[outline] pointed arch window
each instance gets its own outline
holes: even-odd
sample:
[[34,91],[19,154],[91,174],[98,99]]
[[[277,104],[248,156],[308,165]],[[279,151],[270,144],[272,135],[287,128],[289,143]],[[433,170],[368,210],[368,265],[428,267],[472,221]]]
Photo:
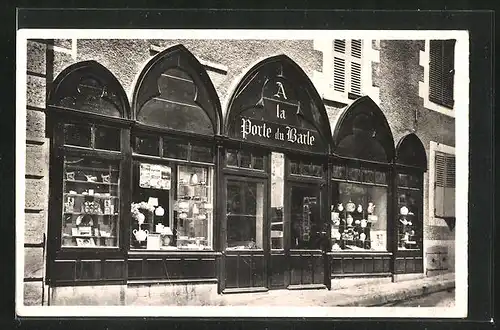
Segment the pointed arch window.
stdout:
[[124,211],[121,203],[124,173],[124,155],[127,148],[127,141],[130,109],[126,95],[121,85],[111,72],[95,61],[87,61],[78,63],[65,69],[55,80],[48,98],[48,127],[54,141],[51,154],[50,166],[54,171],[50,180],[51,202],[49,207],[50,219],[51,245],[57,250],[65,250],[73,248],[82,248],[115,249],[119,247],[121,232],[121,219]]
[[396,166],[396,184],[397,188],[395,205],[397,210],[395,218],[397,231],[397,247],[399,251],[405,251],[412,250],[421,251],[423,247],[423,175],[427,168],[427,158],[425,150],[419,138],[414,134],[410,134],[403,137],[397,146],[395,162]]
[[390,182],[389,178],[391,163],[394,156],[394,148],[392,134],[386,119],[379,107],[369,97],[365,96],[358,99],[345,109],[336,124],[333,136],[333,153],[336,157],[332,165],[331,233],[332,245],[332,250],[345,251],[357,250],[382,251],[390,250],[388,239]]
[[221,110],[219,101],[213,85],[204,68],[192,54],[182,45],[177,45],[160,52],[151,59],[140,74],[133,95],[132,108],[135,122],[132,132],[132,216],[130,242],[130,249],[165,250],[187,249],[208,250],[213,249],[213,230],[215,151],[213,144],[214,138],[220,131]]

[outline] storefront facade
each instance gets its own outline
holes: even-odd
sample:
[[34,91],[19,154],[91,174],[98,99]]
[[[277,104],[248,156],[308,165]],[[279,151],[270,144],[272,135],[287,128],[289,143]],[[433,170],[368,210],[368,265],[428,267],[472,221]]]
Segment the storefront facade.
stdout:
[[[63,66],[57,61],[56,46],[49,47],[40,41],[30,41],[31,58],[45,54],[45,70],[47,96],[40,110],[29,108],[28,131],[43,112],[43,138],[27,140],[27,150],[34,144],[42,146],[49,160],[39,176],[27,175],[27,198],[34,180],[47,183],[47,194],[40,196],[41,211],[48,214],[36,228],[44,228],[46,253],[42,255],[43,302],[51,304],[70,304],[81,299],[98,304],[94,289],[109,290],[109,304],[151,303],[152,292],[187,286],[208,295],[279,289],[327,289],[344,278],[395,278],[409,274],[424,276],[430,268],[426,263],[426,208],[428,160],[427,135],[404,123],[405,116],[382,108],[396,88],[375,75],[355,89],[355,79],[349,83],[348,103],[329,101],[313,73],[323,65],[317,46],[307,42],[259,41],[245,47],[260,47],[259,61],[249,55],[226,59],[228,66],[199,59],[218,47],[216,42],[187,40],[179,44],[161,40],[152,48],[147,40],[136,41],[73,40],[78,55]],[[238,55],[244,54],[240,41],[222,41]],[[361,86],[380,86],[378,95],[363,94]],[[391,60],[391,41],[385,41],[387,60]],[[36,208],[27,207],[27,220],[32,221]],[[130,54],[116,63],[116,51]],[[164,295],[152,304],[168,304]],[[361,63],[376,64],[365,54]],[[375,48],[366,40],[360,50]],[[45,53],[35,53],[34,47],[45,47]],[[350,40],[346,45],[354,51],[356,43]],[[380,72],[389,64],[380,62]],[[35,247],[27,245],[27,256]],[[110,43],[115,53],[108,54]],[[276,56],[276,49],[285,50]]]

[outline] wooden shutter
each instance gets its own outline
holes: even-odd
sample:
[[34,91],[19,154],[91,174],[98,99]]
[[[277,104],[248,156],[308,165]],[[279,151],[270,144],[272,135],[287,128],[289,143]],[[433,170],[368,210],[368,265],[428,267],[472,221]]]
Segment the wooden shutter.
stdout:
[[435,183],[434,200],[435,216],[445,218],[455,217],[455,182],[456,178],[455,173],[455,156],[450,154],[440,153],[436,153],[435,160]]
[[455,40],[430,40],[429,59],[429,100],[447,107],[453,108],[454,102],[454,97],[453,93],[454,87],[454,52]]
[[342,93],[347,93],[346,97],[353,98],[361,97],[361,85],[362,87],[361,75],[362,65],[361,67],[362,49],[362,40],[345,40],[335,39],[333,43],[334,54],[333,59],[333,87],[335,91]]
[[361,96],[361,85],[362,87],[361,78],[361,68],[362,46],[362,40],[351,40],[351,54],[350,83],[350,88],[349,92],[354,96]]
[[345,58],[338,55],[346,53],[346,41],[344,40],[334,39],[334,61],[333,66],[334,64],[333,73],[334,77],[333,78],[333,86],[335,91],[343,93],[345,92],[346,72],[346,62]]

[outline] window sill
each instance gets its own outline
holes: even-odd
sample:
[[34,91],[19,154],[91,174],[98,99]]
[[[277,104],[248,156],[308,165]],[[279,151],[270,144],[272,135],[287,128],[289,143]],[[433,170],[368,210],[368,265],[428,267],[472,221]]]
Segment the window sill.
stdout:
[[328,250],[327,255],[347,255],[351,254],[362,255],[375,255],[388,256],[392,256],[393,253],[392,252],[384,251],[368,251],[370,250],[364,251],[356,251],[352,250],[346,251],[342,251],[338,250],[340,251],[329,251]]
[[135,256],[164,255],[178,255],[197,254],[210,256],[214,256],[221,255],[221,252],[219,252],[212,250],[130,250],[132,251],[128,251],[128,256]]

